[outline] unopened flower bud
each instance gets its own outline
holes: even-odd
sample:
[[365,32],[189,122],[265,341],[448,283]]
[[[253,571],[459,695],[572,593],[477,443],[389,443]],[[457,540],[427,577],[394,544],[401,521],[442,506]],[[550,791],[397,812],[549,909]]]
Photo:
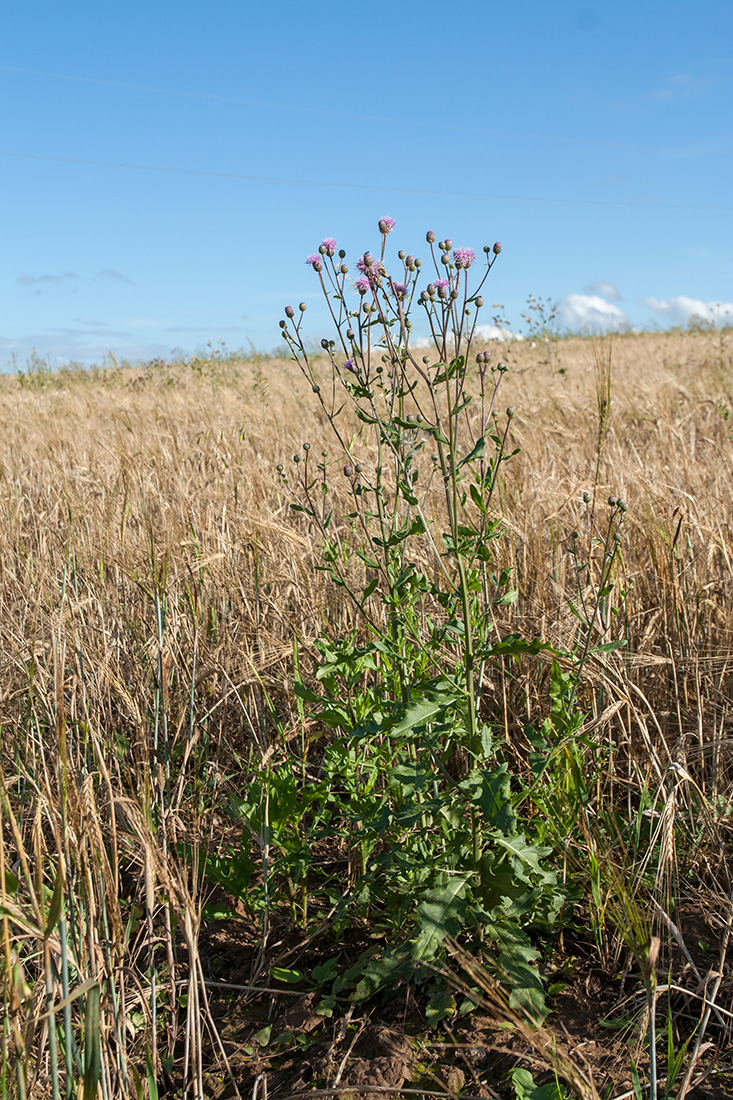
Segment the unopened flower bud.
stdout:
[[444,243],[444,247],[446,251],[450,251],[452,247],[452,243],[451,239],[446,239]]
[[426,239],[427,243],[431,244],[435,242],[436,238],[434,231],[428,231],[426,234]]
[[616,505],[617,501],[616,497],[614,495],[610,495],[608,498],[608,505],[612,507]]
[[344,263],[342,263],[339,268],[339,270],[342,275],[346,275],[347,274],[349,269],[348,267],[349,266]]
[[282,329],[286,329],[287,325],[286,321],[281,319],[279,322],[279,327]]
[[512,419],[515,415],[515,411],[512,407],[508,407],[506,410],[506,414],[508,418],[508,419]]
[[300,455],[297,454],[293,456],[293,460],[297,465],[300,461]]
[[324,350],[328,350],[329,346],[329,341],[325,338],[324,337],[321,341],[321,346]]
[[502,246],[500,242],[495,242],[493,246],[493,251],[495,255],[498,255],[502,250]]
[[590,493],[586,491],[582,494],[582,499],[585,504],[586,504],[590,503],[591,497]]
[[348,341],[353,341],[355,338],[355,334],[353,329],[349,328],[346,333]]
[[307,308],[307,307],[306,303],[302,302],[299,304],[299,308],[300,312],[305,312]]
[[475,305],[477,309],[479,309],[483,307],[483,298],[479,296],[475,300]]
[[355,472],[359,473],[361,472],[363,468],[362,464],[358,463],[354,466]]
[[406,256],[404,250],[400,250],[398,253],[398,258],[402,261],[404,261]]
[[411,413],[406,415],[406,421],[409,423],[414,423],[415,421],[415,415]]
[[414,259],[414,266],[417,270],[421,267],[422,260],[418,257]]
[[286,316],[289,318],[293,318],[295,312],[292,306],[286,306],[285,311]]
[[304,443],[303,446],[304,451],[309,452],[310,448],[310,444],[308,443]]
[[345,259],[346,255],[346,251],[344,249],[340,249],[338,255],[341,260]]
[[352,477],[354,472],[353,468],[350,464],[346,464],[343,468],[344,475],[348,478]]

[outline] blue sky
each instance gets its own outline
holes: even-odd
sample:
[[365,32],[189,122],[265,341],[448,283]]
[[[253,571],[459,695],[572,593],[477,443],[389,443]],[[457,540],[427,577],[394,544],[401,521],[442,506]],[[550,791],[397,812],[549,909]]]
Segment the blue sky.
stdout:
[[499,239],[504,246],[485,297],[502,305],[511,327],[521,332],[528,294],[557,303],[565,325],[683,323],[695,311],[730,320],[733,312],[733,198],[732,143],[733,4],[728,0],[619,0],[614,4],[536,0],[345,4],[316,0],[259,5],[238,0],[37,3],[6,5],[0,23],[0,219],[0,366],[25,362],[32,348],[53,362],[102,360],[108,351],[131,361],[196,349],[221,339],[230,348],[273,349],[284,304],[306,301],[312,338],[330,334],[307,257],[325,236],[335,236],[353,264],[360,252],[378,249],[377,219],[388,214],[398,222],[389,246],[424,256],[426,229],[476,250]]

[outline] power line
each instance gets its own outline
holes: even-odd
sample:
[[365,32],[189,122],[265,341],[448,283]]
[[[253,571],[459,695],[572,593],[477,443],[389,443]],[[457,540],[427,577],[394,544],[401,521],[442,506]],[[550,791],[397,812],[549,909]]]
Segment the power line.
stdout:
[[528,203],[574,206],[601,207],[633,207],[651,210],[662,209],[681,210],[730,211],[733,207],[696,204],[683,204],[665,203],[636,200],[599,200],[517,195],[507,195],[472,192],[350,183],[328,180],[310,180],[217,171],[204,169],[182,168],[82,158],[4,150],[0,150],[0,156],[11,158],[157,173],[279,184],[291,186],[398,194]]
[[[246,106],[355,121],[395,125],[396,118],[335,110],[331,108],[316,108],[301,104],[285,104],[206,92],[190,91],[74,75],[0,65],[0,72],[10,73],[119,89]],[[648,150],[663,150],[665,146],[654,144],[610,141],[598,138],[562,136],[546,133],[528,133],[479,127],[453,123],[441,123],[432,119],[411,119],[399,118],[400,125],[438,130],[507,138],[520,138],[527,140],[578,145],[592,145],[619,149]]]

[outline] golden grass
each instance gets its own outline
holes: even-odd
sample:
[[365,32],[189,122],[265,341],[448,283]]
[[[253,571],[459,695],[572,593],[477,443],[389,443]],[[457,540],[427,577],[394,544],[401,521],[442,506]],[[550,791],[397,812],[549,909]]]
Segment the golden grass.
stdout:
[[[43,935],[49,902],[43,900],[43,881],[86,867],[88,919],[114,925],[119,958],[105,958],[92,932],[74,948],[77,981],[125,966],[142,975],[150,963],[137,933],[123,946],[126,898],[137,889],[150,928],[160,904],[182,922],[191,975],[186,1049],[194,1079],[202,1080],[202,1025],[190,1015],[194,1002],[205,1018],[205,984],[195,964],[201,898],[172,853],[175,841],[212,827],[202,808],[222,786],[235,790],[301,726],[289,685],[295,635],[304,661],[316,636],[348,626],[351,613],[316,566],[319,541],[305,520],[292,513],[275,470],[309,441],[315,449],[332,446],[327,424],[294,363],[256,359],[86,373],[71,371],[30,380],[0,379],[0,709],[3,783],[1,873],[23,878],[21,860],[28,858],[27,887],[7,906],[3,926],[6,993],[11,974],[21,975],[8,1002],[16,1051],[32,1051],[38,1081],[46,1080],[54,1039],[38,1022],[45,995],[18,944],[29,938],[58,956],[61,942]],[[567,605],[576,588],[570,545],[572,531],[589,536],[582,492],[597,493],[597,517],[610,493],[629,502],[617,579],[627,595],[613,636],[628,638],[628,649],[588,665],[589,692],[582,700],[626,761],[615,778],[621,785],[659,780],[671,761],[684,768],[704,795],[715,830],[724,827],[733,794],[730,722],[733,580],[733,348],[730,330],[617,337],[613,343],[609,417],[599,458],[598,394],[592,341],[570,338],[559,343],[552,372],[543,363],[543,349],[520,343],[501,349],[511,368],[501,388],[501,405],[515,408],[511,438],[522,450],[505,468],[500,505],[508,531],[502,552],[518,577],[517,628],[563,647],[572,644],[577,623]],[[109,1094],[123,1094],[124,1056],[102,1067]],[[540,711],[546,665],[539,663],[524,685]],[[167,752],[184,745],[177,775],[166,775]],[[118,994],[135,998],[134,979],[118,978]],[[165,788],[164,821],[150,819]],[[106,1006],[102,1029],[115,1030],[114,1013]],[[134,1046],[134,1037],[117,1038],[120,1049]],[[709,866],[708,890],[721,869]]]

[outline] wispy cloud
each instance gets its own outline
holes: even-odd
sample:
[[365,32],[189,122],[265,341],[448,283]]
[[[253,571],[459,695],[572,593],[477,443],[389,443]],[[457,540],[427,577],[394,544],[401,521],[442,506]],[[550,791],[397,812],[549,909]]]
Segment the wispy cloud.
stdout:
[[654,99],[665,101],[687,99],[703,93],[709,89],[716,82],[714,77],[709,76],[701,77],[694,77],[690,73],[684,72],[669,77],[663,86],[652,93]]
[[685,296],[678,296],[671,298],[663,299],[649,298],[641,299],[640,304],[646,307],[672,325],[685,325],[695,318],[717,324],[733,324],[733,302],[707,302]]
[[59,274],[42,274],[37,276],[25,274],[17,278],[17,284],[25,286],[35,286],[41,284],[60,284],[72,280],[76,280],[80,277],[71,272],[67,272]]
[[102,270],[94,277],[94,281],[102,283],[122,283],[132,285],[132,280],[125,275],[112,268],[107,268]]
[[[204,334],[210,337],[212,330],[212,326],[181,326],[176,325],[164,327],[163,331],[169,333]],[[223,332],[243,332],[247,330],[242,326],[233,325],[221,327],[216,331]]]
[[41,286],[60,285],[71,281],[84,282],[94,282],[102,284],[125,284],[132,285],[132,280],[122,273],[113,268],[104,268],[89,279],[81,277],[75,273],[69,271],[57,274],[45,273],[38,275],[24,274],[17,278],[16,283],[22,286]]
[[627,324],[627,317],[620,308],[599,295],[571,294],[557,302],[558,315],[561,325],[572,330],[593,330],[617,328]]
[[103,362],[111,350],[118,360],[145,361],[155,358],[166,358],[171,352],[170,346],[156,341],[139,341],[128,332],[120,332],[110,329],[90,331],[70,328],[49,330],[26,334],[17,338],[0,337],[0,370],[23,368],[33,353],[55,366],[63,366],[73,361],[89,365]]
[[584,293],[588,295],[595,296],[599,295],[609,301],[619,301],[622,297],[615,285],[605,281],[594,281],[584,287]]

